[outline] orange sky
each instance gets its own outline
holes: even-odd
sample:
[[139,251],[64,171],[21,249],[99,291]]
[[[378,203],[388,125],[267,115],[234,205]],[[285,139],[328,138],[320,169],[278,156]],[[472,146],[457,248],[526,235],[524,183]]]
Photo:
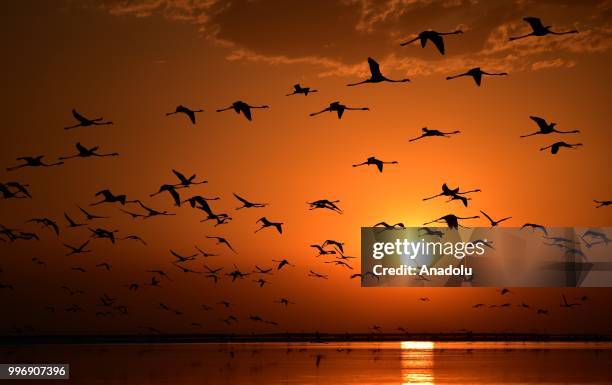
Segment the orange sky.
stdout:
[[[0,321],[0,331],[8,332],[12,325],[31,324],[42,332],[133,332],[137,325],[152,325],[164,331],[193,331],[190,322],[201,322],[207,331],[365,331],[374,323],[391,330],[401,325],[416,331],[446,331],[464,328],[482,331],[612,332],[608,319],[612,290],[520,289],[509,300],[552,309],[547,319],[515,309],[492,312],[471,310],[473,302],[502,302],[494,289],[360,288],[347,270],[324,263],[308,245],[331,238],[346,242],[348,254],[359,257],[359,229],[382,220],[416,226],[445,214],[476,215],[481,208],[496,217],[513,216],[508,227],[534,221],[549,226],[611,226],[610,208],[595,209],[592,199],[610,199],[610,133],[606,116],[609,103],[612,23],[610,2],[514,2],[408,1],[404,2],[328,1],[175,2],[139,1],[21,3],[7,7],[3,31],[3,139],[0,145],[1,181],[17,180],[31,185],[32,200],[0,200],[0,224],[38,232],[41,242],[0,243],[0,282],[15,284],[15,291],[0,290],[0,299],[11,312]],[[111,204],[92,211],[113,217],[99,226],[142,236],[150,246],[126,242],[110,248],[104,241],[93,241],[94,254],[66,257],[62,243],[79,244],[89,235],[85,230],[63,229],[59,238],[24,221],[45,215],[65,225],[63,211],[81,220],[76,206],[95,202],[94,192],[105,188],[143,200],[151,207],[173,211],[177,216],[134,221]],[[245,272],[284,256],[297,266],[269,276],[270,286],[260,289],[249,279],[232,284],[227,279],[215,285],[200,276],[185,275],[171,265],[170,248],[187,255],[196,246],[222,255],[189,266],[238,266]],[[194,209],[172,207],[168,196],[147,197],[163,183],[173,183],[172,167],[210,181],[185,193],[223,198],[211,204],[216,211],[232,213],[233,222],[216,228]],[[101,145],[101,152],[120,152],[119,158],[75,159],[58,168],[4,171],[18,156],[45,154],[48,161],[74,153],[77,140],[88,146]],[[519,135],[536,131],[528,116],[537,115],[558,123],[560,129],[581,129],[581,134],[563,139],[585,145],[553,156],[537,149],[561,139],[551,136],[520,139]],[[446,38],[447,54],[443,57],[431,47],[399,46],[399,42],[428,27],[442,32],[462,28],[465,34]],[[557,30],[579,28],[580,34],[529,39],[509,44],[506,37],[529,31],[521,18],[538,15]],[[482,190],[467,207],[435,200],[421,202],[421,198],[437,193],[442,182]],[[411,83],[344,86],[367,77],[367,56],[376,58],[389,78],[411,77]],[[130,308],[130,316],[99,320],[94,315],[102,292],[114,296]],[[150,268],[164,268],[176,279],[159,290],[147,287],[133,294],[122,285],[150,280]],[[444,80],[473,66],[511,73],[508,77],[485,78],[480,88],[469,79]],[[70,109],[115,121],[115,125],[63,130],[72,120]],[[593,300],[571,316],[557,307],[561,291],[573,296],[587,293]],[[341,121],[331,114],[308,117],[337,99],[350,106],[368,106],[370,112],[348,111]],[[254,111],[253,123],[231,112],[213,112],[238,100],[271,108]],[[305,202],[323,198],[339,199],[345,214],[308,210]],[[409,143],[422,127],[463,132],[451,139],[435,138]],[[400,161],[380,175],[372,168],[351,168],[369,156]],[[193,127],[184,116],[164,116],[179,104],[204,109]],[[286,223],[282,237],[268,230],[254,234],[259,216]],[[231,192],[271,205],[263,209],[232,211],[238,205]],[[236,256],[206,239],[205,235],[224,235],[239,252]],[[284,97],[296,82],[321,90],[308,96]],[[237,305],[235,309],[204,312],[198,307],[226,299]],[[244,319],[252,313],[281,323],[277,329]],[[68,297],[59,287],[64,284],[87,291],[84,297]],[[89,311],[76,317],[60,310],[76,302]],[[186,312],[179,318],[156,308],[160,301]],[[230,329],[218,320],[233,313],[242,320]],[[309,269],[330,275],[329,282],[305,277]],[[282,296],[297,303],[286,310],[273,302]],[[110,273],[94,267],[103,260],[114,265]],[[45,314],[42,308],[51,303],[59,309],[56,315]],[[47,261],[47,269],[29,262],[33,256]],[[69,269],[76,265],[88,268],[84,275]],[[417,303],[420,296],[431,297],[431,303]]]

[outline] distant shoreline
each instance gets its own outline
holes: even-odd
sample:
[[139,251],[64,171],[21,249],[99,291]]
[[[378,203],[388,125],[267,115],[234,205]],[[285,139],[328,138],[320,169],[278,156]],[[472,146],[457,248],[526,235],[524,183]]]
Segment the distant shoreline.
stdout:
[[0,336],[0,346],[4,345],[89,344],[147,344],[154,343],[158,344],[195,343],[318,343],[341,342],[390,342],[413,341],[454,342],[612,342],[612,335],[582,334],[578,335],[560,334],[532,334],[472,333],[466,332],[464,333],[422,333],[416,334],[404,333],[382,334],[317,334],[313,333],[299,334],[274,334],[240,335],[211,334],[207,335],[197,334],[104,335],[84,335],[78,336],[54,335]]

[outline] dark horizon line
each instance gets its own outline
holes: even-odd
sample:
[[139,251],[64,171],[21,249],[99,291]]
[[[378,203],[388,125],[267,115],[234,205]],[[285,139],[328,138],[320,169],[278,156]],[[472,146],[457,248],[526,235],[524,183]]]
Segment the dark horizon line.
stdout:
[[285,343],[299,342],[314,343],[341,342],[398,342],[410,340],[415,341],[450,342],[612,342],[612,335],[587,333],[581,334],[516,333],[500,333],[442,332],[440,333],[297,333],[230,334],[143,334],[139,335],[125,334],[103,335],[39,335],[17,336],[0,336],[0,346],[4,345],[89,344],[103,344],[178,343],[247,343],[251,342],[266,343],[276,342]]

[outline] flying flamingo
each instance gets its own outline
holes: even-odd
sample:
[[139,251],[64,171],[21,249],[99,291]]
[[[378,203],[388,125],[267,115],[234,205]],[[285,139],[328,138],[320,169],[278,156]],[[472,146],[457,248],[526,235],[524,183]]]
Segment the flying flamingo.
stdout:
[[487,214],[484,211],[480,210],[480,211],[489,221],[491,225],[491,227],[495,227],[496,226],[500,223],[507,220],[513,218],[511,217],[506,217],[499,220],[494,220]]
[[248,121],[252,121],[251,109],[265,109],[270,107],[268,105],[258,106],[252,106],[242,101],[236,101],[230,106],[226,108],[218,109],[215,111],[221,112],[232,109],[238,114],[242,113]]
[[479,218],[479,216],[462,217],[458,217],[453,214],[449,214],[429,222],[422,224],[425,226],[432,223],[438,223],[442,221],[446,222],[448,228],[453,229],[458,229],[459,225],[458,223],[458,219],[472,219]]
[[593,200],[593,202],[597,204],[596,208],[598,208],[606,206],[612,205],[612,200],[598,201],[600,200]]
[[411,81],[407,78],[399,80],[393,80],[386,77],[381,73],[379,65],[373,58],[369,57],[367,59],[371,76],[367,79],[360,82],[349,84],[346,86],[355,86],[361,84],[369,83],[392,82],[407,82]]
[[6,168],[7,171],[11,171],[17,169],[25,167],[47,167],[58,166],[64,164],[63,160],[59,162],[48,164],[43,162],[42,159],[45,155],[38,155],[40,156],[28,157],[30,156],[16,158],[16,160],[20,160],[26,163]]
[[449,138],[451,134],[452,135],[461,133],[458,130],[450,132],[444,132],[437,130],[433,130],[426,128],[428,127],[423,127],[421,136],[408,140],[411,142],[427,137],[431,137],[436,136]]
[[326,108],[320,111],[313,113],[312,113],[308,116],[315,116],[325,112],[337,112],[338,118],[339,119],[341,119],[345,110],[354,110],[369,111],[369,107],[346,107],[348,106],[342,104],[338,101],[334,101],[336,102],[329,103],[331,104]]
[[504,76],[509,75],[505,72],[497,73],[490,73],[483,71],[480,67],[472,68],[466,72],[461,74],[446,77],[446,80],[450,80],[465,76],[471,76],[475,82],[477,86],[481,85],[482,75],[495,76]]
[[103,118],[89,119],[85,117],[80,114],[74,109],[72,109],[72,114],[73,116],[79,123],[72,126],[64,127],[66,130],[79,127],[85,127],[95,125],[111,125],[114,123],[111,121],[102,122]]
[[174,112],[165,113],[167,117],[168,116],[179,113],[182,113],[189,117],[190,120],[195,126],[196,122],[196,118],[195,113],[203,112],[203,110],[202,109],[196,110],[192,110],[182,105],[178,105],[180,106],[177,106]]
[[91,157],[93,156],[98,157],[117,156],[120,154],[116,153],[98,154],[96,151],[100,148],[97,146],[91,148],[87,148],[79,142],[77,142],[76,146],[78,154],[70,156],[62,157],[58,159],[63,160],[79,157]]
[[428,40],[432,42],[443,56],[445,53],[445,49],[443,36],[446,35],[460,34],[464,32],[460,30],[456,30],[452,32],[442,33],[430,30],[428,31],[424,31],[418,34],[418,36],[413,39],[400,44],[402,46],[407,45],[419,40],[422,48],[425,47]]
[[569,131],[561,131],[556,129],[555,126],[558,124],[553,122],[549,123],[543,118],[535,116],[530,116],[530,120],[531,119],[538,125],[539,131],[532,133],[519,136],[522,138],[528,137],[530,136],[543,134],[542,135],[553,133],[565,134],[576,133],[581,132],[577,129]]
[[550,30],[551,26],[544,26],[542,22],[539,18],[533,17],[526,17],[522,19],[529,24],[532,30],[533,31],[525,35],[514,37],[510,37],[509,40],[512,41],[524,38],[531,36],[544,36],[550,34],[556,35],[560,35],[578,33],[576,29],[563,32],[555,32]]
[[568,143],[561,141],[558,142],[556,142],[551,145],[541,148],[540,147],[540,151],[543,151],[550,148],[551,150],[551,154],[557,154],[560,148],[564,147],[565,148],[571,149],[575,149],[579,146],[583,146],[583,143],[569,144]]
[[310,93],[318,92],[318,90],[314,90],[309,87],[303,87],[299,84],[296,84],[293,86],[294,90],[293,92],[286,95],[287,96],[289,96],[299,94],[304,94],[304,96],[306,96]]
[[380,160],[375,157],[371,156],[373,157],[368,157],[366,161],[358,164],[353,164],[352,167],[357,167],[365,165],[376,165],[377,168],[380,173],[384,172],[383,171],[383,165],[386,164],[397,164],[400,162],[394,161],[389,161],[385,162]]

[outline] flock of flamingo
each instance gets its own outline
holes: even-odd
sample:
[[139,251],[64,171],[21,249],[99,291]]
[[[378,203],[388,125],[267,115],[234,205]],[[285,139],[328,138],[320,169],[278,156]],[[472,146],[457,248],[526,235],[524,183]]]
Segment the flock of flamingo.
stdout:
[[[38,225],[59,237],[66,231],[83,231],[87,236],[78,244],[63,243],[69,256],[93,253],[94,243],[105,241],[115,245],[120,242],[138,242],[145,246],[149,244],[137,234],[127,234],[96,224],[111,218],[91,212],[99,205],[115,205],[122,214],[139,221],[178,214],[165,210],[152,208],[142,200],[115,193],[109,188],[94,193],[95,200],[88,209],[79,206],[79,217],[64,212],[64,224],[47,217],[30,218],[26,223]],[[270,284],[269,278],[297,265],[285,258],[272,260],[270,266],[255,265],[253,269],[242,270],[235,264],[229,269],[204,265],[200,268],[194,267],[194,261],[219,255],[196,247],[192,250],[169,250],[169,267],[175,270],[172,274],[164,268],[152,267],[145,271],[151,276],[145,281],[126,282],[121,285],[129,291],[156,290],[171,284],[173,274],[193,274],[201,276],[215,284],[221,280],[238,281],[251,280],[254,288],[263,288]],[[196,174],[185,174],[173,169],[174,180],[163,183],[150,197],[163,194],[175,208],[186,206],[203,214],[203,222],[213,221],[215,227],[230,223],[239,210],[265,210],[269,203],[255,202],[233,192],[237,205],[233,213],[222,213],[213,209],[214,202],[221,198],[188,194],[196,185],[207,184],[206,180],[198,180]],[[98,304],[92,304],[89,311],[77,298],[86,295],[84,290],[60,282],[60,287],[74,303],[68,307],[61,309],[51,304],[44,304],[44,310],[53,313],[63,311],[71,313],[90,311],[102,318],[129,314],[129,310],[116,296],[100,295]],[[322,262],[347,271],[352,279],[380,279],[370,272],[355,272],[351,260],[355,258],[345,254],[344,242],[329,239],[309,246],[317,252],[314,256],[328,258]],[[76,142],[76,151],[49,162],[44,159],[44,155],[18,157],[19,164],[8,166],[7,171],[36,167],[58,167],[73,158],[118,157],[116,152],[100,152],[100,146],[88,147]],[[400,45],[404,46],[418,41],[424,49],[430,41],[441,54],[445,54],[444,36],[461,35],[461,30],[444,33],[429,30]],[[41,235],[30,230],[0,225],[0,241],[5,243],[40,240]],[[15,181],[0,183],[0,196],[5,199],[34,199],[29,185]],[[509,38],[513,40],[550,35],[574,34],[576,30],[556,32],[535,17],[527,17],[523,19],[532,29],[525,35]],[[480,192],[478,188],[462,191],[459,187],[451,188],[445,183],[440,193],[423,199],[445,198],[448,202],[457,201],[467,207],[471,199],[468,194]],[[568,253],[577,251],[575,240],[549,236],[546,226],[526,222],[520,229],[540,230],[547,241]],[[580,130],[558,130],[555,123],[536,116],[530,116],[539,130],[520,137],[577,134]],[[368,58],[370,78],[346,85],[350,87],[366,84],[386,82],[399,83],[409,82],[409,79],[390,79],[383,74],[379,64],[372,58]],[[65,127],[65,130],[110,125],[114,122],[99,118],[88,118],[73,109],[75,124]],[[233,110],[251,122],[254,109],[268,109],[268,105],[252,105],[242,101],[237,101],[229,106],[215,110],[219,112]],[[254,226],[254,232],[271,231],[282,237],[284,223],[262,215]],[[315,116],[328,112],[335,113],[340,120],[346,111],[369,111],[367,107],[351,107],[336,101],[309,116]],[[450,80],[462,77],[471,77],[477,86],[481,86],[483,76],[504,76],[508,73],[487,72],[478,67],[446,78]],[[337,200],[322,199],[306,203],[309,210],[326,210],[339,214],[344,213]],[[604,233],[590,230],[580,237],[589,248],[594,245],[606,245],[611,241]],[[458,229],[460,220],[480,218],[479,215],[464,217],[449,214],[423,224],[444,223],[451,229]],[[384,161],[372,156],[351,167],[374,166],[381,174],[385,167],[397,165],[398,161]],[[433,137],[449,138],[461,131],[446,132],[424,127],[419,137],[411,138],[410,142]],[[194,125],[197,121],[197,115],[204,111],[180,105],[165,115],[183,114]],[[214,304],[201,304],[202,310],[208,312],[230,311],[236,306],[225,298]],[[207,240],[231,254],[239,254],[227,238],[220,236],[206,236]],[[531,304],[504,302],[500,304],[475,303],[472,308],[507,308],[517,306],[523,309],[532,309]],[[558,141],[540,149],[556,155],[561,148],[575,149],[583,144]],[[301,95],[307,96],[320,91],[296,83],[288,96]],[[278,322],[256,314],[251,314],[243,320],[255,323],[278,326]],[[569,302],[563,294],[560,308],[575,308],[589,300],[586,296],[578,297],[576,302]],[[177,316],[184,316],[184,311],[160,301],[155,307]],[[229,313],[219,319],[230,327],[242,320],[237,314]],[[326,281],[330,276],[306,267],[305,276]],[[491,226],[497,226],[513,217],[495,219],[484,211],[480,210]],[[383,229],[403,229],[403,223],[390,224],[382,221],[372,226]],[[295,302],[285,297],[272,300],[284,308],[299,306]],[[107,261],[99,261],[92,268],[111,272],[113,265]],[[19,290],[18,285],[7,281],[5,273],[0,288],[6,290]],[[441,236],[441,232],[435,228],[421,227],[424,236]],[[89,273],[91,266],[73,266],[71,270],[79,274]],[[140,326],[143,333],[161,333],[155,326]],[[595,200],[597,208],[611,205],[611,200]],[[549,309],[537,307],[533,310],[539,315],[549,315]],[[32,257],[32,263],[46,267],[48,261]],[[508,289],[501,289],[498,293],[506,298],[514,292]],[[15,333],[26,332],[32,328],[15,326]],[[381,332],[383,327],[376,325],[371,328],[374,333]],[[191,327],[206,328],[199,322],[191,322]],[[427,297],[419,297],[418,301],[425,303],[431,300]]]

